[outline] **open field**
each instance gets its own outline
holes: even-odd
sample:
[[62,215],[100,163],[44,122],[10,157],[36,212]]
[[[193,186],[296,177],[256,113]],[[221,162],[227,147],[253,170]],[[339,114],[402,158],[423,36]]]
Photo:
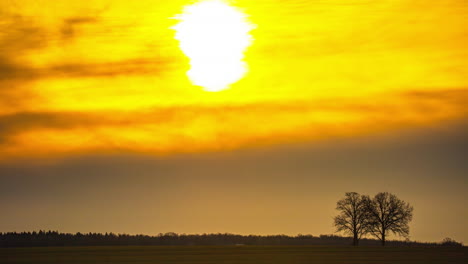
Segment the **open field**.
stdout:
[[297,264],[314,263],[324,264],[330,263],[345,263],[349,264],[356,263],[386,263],[390,264],[409,263],[433,264],[448,263],[468,263],[468,248],[446,248],[440,247],[432,248],[416,247],[412,248],[394,247],[360,247],[356,248],[350,247],[326,246],[177,246],[173,247],[159,246],[117,246],[113,247],[65,247],[43,248],[0,248],[0,263],[58,263],[62,264],[73,263],[160,263],[164,264],[179,263],[215,264],[222,263],[240,264],[245,263],[254,264],[271,263]]

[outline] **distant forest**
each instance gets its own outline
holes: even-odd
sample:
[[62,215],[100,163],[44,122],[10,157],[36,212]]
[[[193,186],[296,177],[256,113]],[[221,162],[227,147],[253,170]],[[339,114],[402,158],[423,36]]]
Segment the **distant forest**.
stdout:
[[[204,245],[344,245],[352,245],[353,241],[353,237],[344,237],[333,235],[322,235],[318,236],[306,235],[289,236],[285,235],[271,235],[265,236],[253,235],[217,234],[196,234],[192,235],[171,233],[160,234],[156,236],[119,234],[107,233],[103,234],[99,233],[88,233],[84,234],[80,233],[73,234],[67,233],[60,233],[56,231],[40,231],[38,232],[16,232],[0,233],[0,247],[31,247],[54,246],[125,246],[132,245],[136,246],[157,245],[163,246]],[[388,241],[387,246],[462,246],[462,244],[448,238],[439,243],[427,243],[411,241]],[[361,245],[368,246],[379,246],[381,241],[367,238],[361,240]]]

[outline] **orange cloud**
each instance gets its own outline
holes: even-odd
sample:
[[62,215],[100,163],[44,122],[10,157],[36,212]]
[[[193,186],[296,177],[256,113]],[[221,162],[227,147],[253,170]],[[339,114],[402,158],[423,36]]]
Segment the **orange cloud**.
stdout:
[[259,145],[306,141],[330,138],[346,137],[378,132],[393,131],[402,127],[411,127],[465,118],[467,113],[465,102],[468,97],[468,90],[461,89],[443,92],[431,93],[417,91],[385,98],[373,103],[368,102],[320,101],[311,106],[307,102],[258,104],[235,106],[195,106],[160,108],[146,111],[118,112],[25,112],[0,116],[0,156],[7,158],[26,156],[37,156],[41,157],[94,152],[140,152],[158,154],[167,154],[181,152],[192,152],[239,148]]

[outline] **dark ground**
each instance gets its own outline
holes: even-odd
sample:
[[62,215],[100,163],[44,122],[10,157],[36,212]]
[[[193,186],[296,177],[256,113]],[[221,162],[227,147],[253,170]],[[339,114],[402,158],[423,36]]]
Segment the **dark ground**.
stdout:
[[113,247],[63,247],[7,248],[0,248],[0,263],[58,263],[62,264],[73,263],[81,264],[92,263],[159,263],[163,264],[180,263],[217,264],[222,263],[241,264],[245,263],[254,264],[272,264],[279,263],[290,264],[315,263],[320,264],[343,263],[349,264],[358,263],[362,264],[369,263],[386,263],[390,264],[409,263],[433,264],[452,263],[468,263],[468,247],[361,247],[317,246],[175,246],[171,247],[163,246],[115,246]]

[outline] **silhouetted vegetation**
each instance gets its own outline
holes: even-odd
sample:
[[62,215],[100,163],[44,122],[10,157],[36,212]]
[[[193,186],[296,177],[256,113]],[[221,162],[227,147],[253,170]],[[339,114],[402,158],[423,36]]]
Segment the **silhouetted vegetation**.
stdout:
[[[217,234],[182,234],[170,233],[160,234],[156,236],[119,234],[107,233],[103,234],[99,233],[89,233],[85,234],[79,233],[74,234],[66,233],[60,233],[56,231],[40,231],[38,232],[16,232],[0,233],[0,247],[26,247],[49,246],[96,246],[157,245],[165,246],[174,245],[234,245],[337,245],[351,245],[354,238],[331,235],[322,235],[318,236],[306,235],[289,236],[283,235],[275,235],[263,236],[253,235]],[[408,241],[388,241],[387,244],[391,246],[438,246],[442,243],[424,243],[406,240]],[[361,239],[361,245],[372,246],[379,245],[379,241],[374,239]]]
[[[452,246],[459,247],[464,245],[448,237],[439,243],[424,243],[409,240],[409,223],[412,219],[413,208],[407,203],[399,199],[394,195],[386,192],[377,194],[374,198],[353,192],[347,192],[344,199],[338,200],[336,209],[340,211],[339,215],[334,218],[334,224],[338,232],[343,232],[353,237],[345,237],[334,235],[323,235],[317,236],[300,234],[296,236],[278,235],[261,236],[257,235],[215,234],[179,234],[171,232],[155,236],[106,233],[78,233],[74,234],[55,231],[23,232],[19,233],[15,232],[0,233],[0,247],[26,247],[49,246],[139,246],[151,245],[155,246],[198,245],[210,246],[231,245],[259,245],[263,246],[306,245],[326,245],[333,246],[352,245],[356,246],[359,244],[369,246],[383,245],[398,246]],[[405,237],[405,241],[392,240],[388,241],[386,238],[389,232]],[[362,238],[367,235],[372,235],[378,239]]]
[[359,240],[367,233],[367,224],[368,220],[365,200],[362,196],[355,192],[349,192],[345,194],[345,198],[338,201],[336,209],[340,211],[340,214],[334,218],[334,224],[338,232],[342,231],[347,234],[353,236],[353,245],[356,246],[359,244]]
[[464,245],[460,242],[458,242],[450,238],[446,238],[439,244],[442,246],[449,246],[453,247],[453,246],[457,247],[461,247]]
[[379,193],[372,198],[365,196],[364,200],[366,205],[366,211],[368,215],[367,228],[369,233],[380,240],[383,246],[386,244],[386,238],[391,231],[394,234],[408,238],[409,234],[409,223],[412,219],[413,207],[398,198],[393,194],[386,192]]
[[336,209],[340,211],[340,214],[334,218],[334,224],[338,232],[342,231],[353,236],[353,245],[357,245],[360,238],[368,234],[380,240],[382,245],[385,246],[387,236],[391,233],[409,239],[409,223],[412,219],[413,207],[408,203],[399,199],[396,195],[386,192],[379,193],[372,198],[366,195],[360,195],[354,192],[347,192],[344,199],[338,201]]

